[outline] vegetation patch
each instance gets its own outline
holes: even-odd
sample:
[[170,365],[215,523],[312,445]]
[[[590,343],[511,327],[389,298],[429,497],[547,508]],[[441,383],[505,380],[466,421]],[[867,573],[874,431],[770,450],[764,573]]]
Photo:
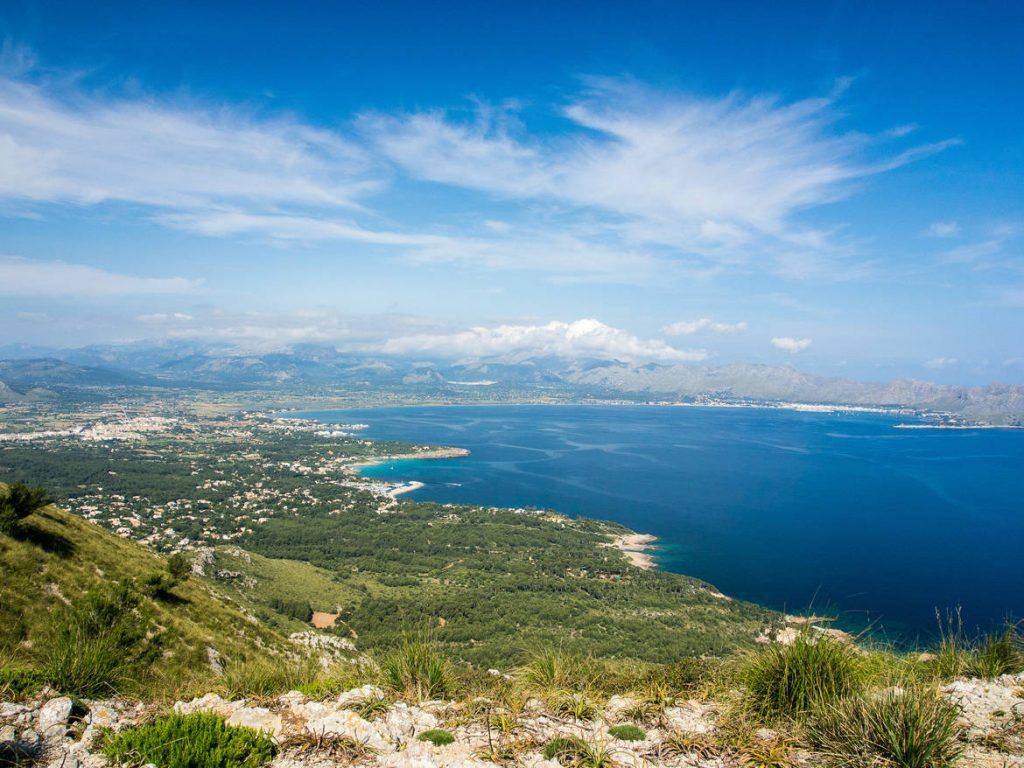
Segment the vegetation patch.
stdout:
[[270,762],[274,753],[273,743],[267,735],[253,729],[226,725],[222,718],[207,712],[184,715],[174,714],[158,719],[150,724],[113,734],[106,734],[102,746],[102,753],[113,763],[128,766],[154,764],[163,768],[259,768]]
[[646,732],[641,728],[635,725],[629,724],[623,724],[614,726],[608,729],[608,733],[616,739],[627,741],[643,741],[646,737]]
[[822,708],[810,722],[807,734],[811,745],[835,765],[851,768],[873,768],[877,766],[890,766],[894,768],[951,768],[958,763],[964,749],[957,723],[959,713],[956,707],[931,690],[912,688],[905,690],[893,690],[877,696],[853,696]]
[[384,680],[389,687],[396,692],[417,701],[446,697],[452,689],[452,677],[449,663],[429,633],[417,636],[406,636],[398,648],[385,657],[381,667]]
[[429,742],[436,746],[442,746],[450,744],[455,741],[454,735],[449,731],[441,729],[430,729],[420,734],[417,738],[420,741]]
[[857,653],[851,644],[824,636],[815,636],[802,631],[790,645],[773,644],[746,656],[740,670],[740,679],[746,691],[746,704],[751,713],[763,721],[770,721],[782,718],[804,718],[815,709],[832,704],[861,690],[863,676],[858,663]]

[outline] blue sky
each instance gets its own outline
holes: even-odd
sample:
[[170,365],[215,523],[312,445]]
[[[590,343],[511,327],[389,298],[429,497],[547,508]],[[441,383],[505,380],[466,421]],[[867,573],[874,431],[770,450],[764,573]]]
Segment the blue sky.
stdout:
[[455,356],[540,353],[668,362],[757,361],[873,380],[910,376],[953,382],[1024,381],[1024,52],[1024,11],[1013,3],[376,3],[52,3],[11,1],[0,8],[0,324],[3,341],[60,346],[143,339],[214,339],[261,349],[310,340],[355,350]]

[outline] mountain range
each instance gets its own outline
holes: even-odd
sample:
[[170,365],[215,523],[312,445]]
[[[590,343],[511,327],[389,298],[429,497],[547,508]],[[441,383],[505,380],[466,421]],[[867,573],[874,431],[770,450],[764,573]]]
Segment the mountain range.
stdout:
[[39,399],[70,389],[137,386],[220,389],[253,388],[296,392],[331,389],[408,391],[453,400],[493,396],[497,399],[527,399],[548,396],[715,402],[796,403],[907,408],[968,422],[997,425],[1024,425],[1024,385],[954,386],[907,379],[876,383],[813,375],[788,366],[735,363],[718,366],[690,364],[639,364],[615,360],[568,360],[557,357],[502,357],[450,360],[365,354],[341,351],[327,345],[301,344],[271,351],[242,350],[223,343],[172,343],[95,346],[65,350],[41,350],[33,348],[0,348],[0,381],[0,402]]

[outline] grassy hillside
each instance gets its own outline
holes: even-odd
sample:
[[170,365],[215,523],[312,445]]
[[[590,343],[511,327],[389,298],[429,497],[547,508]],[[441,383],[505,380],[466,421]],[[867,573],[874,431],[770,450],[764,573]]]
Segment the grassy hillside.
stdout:
[[121,584],[127,584],[139,600],[134,612],[145,622],[147,634],[157,640],[158,654],[149,668],[150,676],[181,680],[208,671],[208,648],[214,648],[226,663],[242,664],[279,657],[289,648],[282,635],[253,618],[204,579],[190,578],[158,596],[146,584],[148,579],[167,573],[167,560],[132,541],[115,536],[96,525],[50,506],[26,519],[15,535],[0,535],[0,650],[9,662],[36,666],[46,652],[54,625],[87,595],[113,591]]

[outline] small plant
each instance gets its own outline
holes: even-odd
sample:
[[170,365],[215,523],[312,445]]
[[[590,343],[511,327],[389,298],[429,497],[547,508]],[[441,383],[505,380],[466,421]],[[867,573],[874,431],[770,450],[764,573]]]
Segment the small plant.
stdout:
[[1014,626],[1008,626],[1000,633],[987,635],[968,657],[965,671],[971,676],[992,678],[1021,671],[1024,667],[1024,654],[1021,649],[1021,639]]
[[387,699],[376,696],[369,696],[361,701],[352,708],[363,719],[370,720],[385,714],[389,711],[391,704]]
[[393,691],[418,701],[444,697],[450,692],[452,683],[449,663],[429,634],[417,637],[406,637],[399,648],[386,657],[382,665],[382,671],[385,682]]
[[570,716],[577,720],[591,720],[597,712],[597,708],[584,693],[571,693],[561,696],[555,703],[554,709],[557,713]]
[[420,741],[429,742],[435,746],[443,746],[453,743],[455,739],[452,733],[446,730],[440,729],[430,729],[418,735],[417,739]]
[[763,740],[753,739],[740,750],[740,758],[744,768],[788,768],[793,765],[790,745],[780,739]]
[[561,762],[572,762],[580,752],[583,744],[581,739],[574,737],[556,737],[548,742],[545,746],[543,752],[544,758],[548,760],[555,759]]
[[55,502],[43,487],[30,487],[18,481],[0,489],[0,534],[10,535],[16,532],[22,520],[31,514]]
[[615,764],[613,750],[609,748],[606,742],[599,740],[589,741],[575,737],[558,737],[548,742],[543,751],[544,758],[549,760],[554,759],[563,765],[570,766],[574,768],[612,768]]
[[713,737],[705,733],[684,733],[677,731],[671,731],[664,736],[658,748],[664,757],[694,757],[704,760],[709,760],[724,757],[729,751],[723,744]]
[[614,738],[625,741],[643,741],[646,737],[646,732],[635,725],[629,724],[621,724],[609,728],[608,733]]
[[958,762],[964,748],[960,738],[957,708],[929,689],[912,688],[904,691],[894,690],[875,697],[853,696],[821,709],[809,724],[808,739],[815,749],[836,765],[852,768],[871,768],[881,765],[897,768],[950,768]]
[[587,660],[558,648],[548,647],[534,654],[523,667],[517,671],[522,682],[530,688],[547,691],[556,690],[583,690],[592,687],[593,673]]
[[270,737],[256,730],[226,725],[222,718],[208,713],[195,713],[186,715],[174,714],[160,718],[149,724],[117,733],[106,733],[101,749],[103,753],[112,763],[130,766],[153,764],[166,768],[260,768],[270,762],[275,751]]
[[827,637],[817,637],[802,631],[790,645],[773,644],[748,656],[740,671],[740,678],[746,689],[746,701],[748,709],[763,722],[782,718],[803,718],[816,708],[828,705],[860,691],[862,676],[858,667],[856,652],[849,644]]

